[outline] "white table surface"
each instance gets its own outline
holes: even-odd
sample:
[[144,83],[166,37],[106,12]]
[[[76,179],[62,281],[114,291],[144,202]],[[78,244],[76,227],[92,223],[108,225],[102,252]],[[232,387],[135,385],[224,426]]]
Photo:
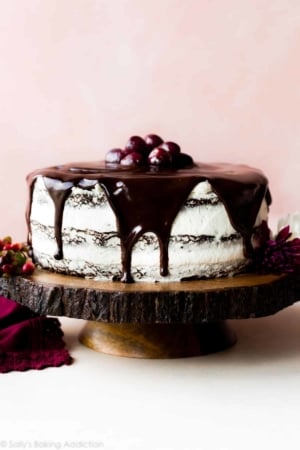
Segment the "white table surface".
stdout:
[[81,345],[78,341],[78,336],[84,324],[83,320],[60,318],[68,348],[75,360],[73,365],[39,371],[16,372],[0,375],[0,448],[95,448],[120,450],[127,449],[146,449],[182,450],[195,449],[212,450],[277,449],[300,449],[300,305],[296,304],[271,317],[230,322],[238,335],[237,345],[223,352],[203,357],[169,360],[145,360],[116,357],[98,353]]

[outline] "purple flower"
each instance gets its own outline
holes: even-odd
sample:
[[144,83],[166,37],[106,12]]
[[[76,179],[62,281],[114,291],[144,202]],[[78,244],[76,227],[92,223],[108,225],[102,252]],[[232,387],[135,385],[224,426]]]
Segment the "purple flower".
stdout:
[[271,273],[277,274],[286,273],[291,273],[300,272],[300,239],[298,238],[291,239],[292,234],[288,225],[281,229],[274,240],[270,236],[270,231],[266,222],[263,222],[258,229],[255,237],[257,246],[255,246],[253,257],[253,261],[255,270],[262,274]]

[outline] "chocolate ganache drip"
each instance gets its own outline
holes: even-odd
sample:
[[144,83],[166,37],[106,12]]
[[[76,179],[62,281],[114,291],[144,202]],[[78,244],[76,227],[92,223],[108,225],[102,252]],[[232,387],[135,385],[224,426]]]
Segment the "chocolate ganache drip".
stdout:
[[176,216],[192,190],[199,182],[208,181],[216,194],[225,206],[232,225],[243,236],[245,257],[251,257],[251,238],[257,215],[264,197],[269,205],[271,198],[268,188],[268,181],[261,171],[244,165],[220,164],[198,164],[186,169],[165,169],[153,170],[143,167],[124,167],[116,166],[110,167],[101,162],[90,163],[70,164],[42,169],[31,173],[27,178],[31,193],[27,212],[28,234],[30,240],[30,211],[34,182],[38,176],[44,177],[45,185],[55,205],[55,237],[57,245],[56,259],[63,259],[62,228],[64,205],[74,186],[78,186],[84,189],[90,189],[98,182],[105,191],[109,203],[115,213],[121,248],[121,257],[122,271],[121,282],[132,282],[131,269],[131,261],[132,249],[139,238],[146,232],[153,232],[157,236],[160,249],[160,272],[162,276],[168,275],[168,246],[172,225]]

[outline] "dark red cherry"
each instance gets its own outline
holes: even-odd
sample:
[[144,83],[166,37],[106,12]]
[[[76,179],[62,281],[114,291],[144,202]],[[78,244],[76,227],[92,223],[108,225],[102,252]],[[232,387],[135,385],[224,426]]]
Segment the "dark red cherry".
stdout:
[[143,154],[144,154],[148,153],[146,144],[144,140],[144,139],[139,136],[132,136],[128,141],[125,147],[125,151],[130,152],[137,152]]
[[6,274],[9,275],[13,272],[14,266],[11,264],[4,264],[2,267],[3,274],[4,273]]
[[153,166],[166,167],[167,167],[171,166],[172,162],[172,158],[171,154],[160,147],[153,149],[150,153],[148,157],[148,163]]
[[149,152],[153,149],[160,146],[163,142],[163,140],[160,136],[153,134],[148,134],[144,139],[147,146]]
[[143,164],[144,160],[144,158],[142,154],[137,152],[133,152],[129,153],[121,159],[120,165],[130,166],[133,165],[139,166]]
[[122,155],[121,159],[122,159],[127,155],[133,152],[129,149],[122,149]]
[[159,146],[162,148],[166,151],[170,153],[172,156],[180,153],[180,146],[174,142],[168,141],[169,142],[165,142]]
[[191,166],[194,164],[193,158],[189,155],[184,153],[180,153],[178,154],[173,156],[173,166],[177,168],[182,168],[186,167]]
[[121,160],[124,155],[123,152],[123,150],[118,148],[116,148],[109,150],[106,154],[105,158],[105,162],[108,163],[112,164],[116,164],[120,163]]

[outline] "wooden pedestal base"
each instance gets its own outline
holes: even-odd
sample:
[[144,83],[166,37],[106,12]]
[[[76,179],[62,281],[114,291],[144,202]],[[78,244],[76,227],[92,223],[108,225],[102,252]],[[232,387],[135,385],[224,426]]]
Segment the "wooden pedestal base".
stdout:
[[90,321],[85,327],[80,337],[80,342],[96,351],[119,356],[141,358],[173,358],[198,356],[220,351],[232,346],[237,341],[234,333],[225,321],[192,325],[190,324],[114,324],[102,323]]

